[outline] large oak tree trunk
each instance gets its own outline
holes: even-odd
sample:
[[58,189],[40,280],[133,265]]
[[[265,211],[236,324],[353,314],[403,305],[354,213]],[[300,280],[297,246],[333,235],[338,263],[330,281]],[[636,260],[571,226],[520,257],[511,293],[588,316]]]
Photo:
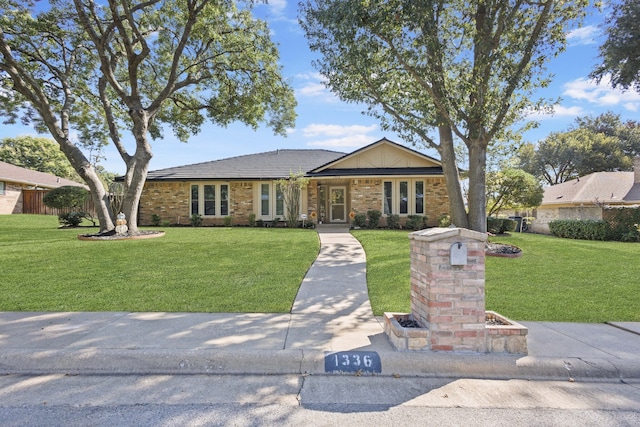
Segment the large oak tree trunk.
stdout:
[[439,126],[439,152],[443,169],[449,200],[451,216],[451,223],[457,227],[468,228],[468,220],[465,208],[464,199],[460,185],[459,178],[459,172],[456,163],[452,131],[450,126]]
[[486,195],[485,191],[486,169],[486,144],[476,140],[472,140],[469,145],[469,182],[468,205],[469,228],[476,231],[482,232],[486,232]]

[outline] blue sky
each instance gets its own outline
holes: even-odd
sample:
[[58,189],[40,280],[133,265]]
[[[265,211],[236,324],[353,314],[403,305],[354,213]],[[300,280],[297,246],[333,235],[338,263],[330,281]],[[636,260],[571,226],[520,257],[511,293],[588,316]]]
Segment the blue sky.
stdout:
[[[342,102],[323,86],[321,77],[311,64],[315,54],[310,52],[304,35],[297,22],[297,0],[269,0],[269,4],[256,6],[256,14],[268,20],[275,40],[279,45],[284,74],[290,81],[296,93],[298,117],[295,128],[289,131],[288,137],[275,136],[269,128],[261,128],[256,131],[239,124],[223,128],[207,125],[186,144],[178,142],[168,131],[164,140],[152,142],[154,155],[150,165],[152,170],[278,149],[306,149],[317,148],[349,152],[386,137],[400,143],[404,142],[392,134],[383,132],[373,118],[361,114],[362,106]],[[598,48],[603,39],[599,25],[605,15],[596,12],[588,17],[583,27],[569,33],[569,47],[549,64],[549,69],[555,76],[549,87],[539,91],[539,96],[550,98],[562,98],[553,115],[532,117],[540,123],[540,127],[525,134],[525,141],[535,142],[545,138],[550,132],[566,130],[574,121],[576,117],[595,116],[608,111],[618,114],[625,120],[640,120],[640,94],[611,89],[605,80],[599,85],[587,78],[597,61]],[[124,165],[115,150],[110,146],[103,154],[108,158],[100,163],[111,172],[124,173]],[[0,138],[34,133],[30,128],[19,125],[3,125],[0,131]],[[430,156],[439,157],[435,150],[416,148]],[[129,139],[130,152],[133,152],[133,138]]]

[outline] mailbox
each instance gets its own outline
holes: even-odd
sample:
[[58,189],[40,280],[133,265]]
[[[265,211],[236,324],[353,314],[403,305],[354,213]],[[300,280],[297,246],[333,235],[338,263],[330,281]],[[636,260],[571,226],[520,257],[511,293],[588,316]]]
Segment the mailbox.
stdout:
[[458,266],[467,265],[467,247],[464,243],[456,242],[451,245],[450,250],[450,265],[454,266]]

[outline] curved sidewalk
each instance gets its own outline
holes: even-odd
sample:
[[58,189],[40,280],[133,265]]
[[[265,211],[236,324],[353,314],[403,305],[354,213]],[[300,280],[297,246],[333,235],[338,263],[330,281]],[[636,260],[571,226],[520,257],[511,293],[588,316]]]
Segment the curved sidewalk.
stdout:
[[317,229],[322,249],[304,279],[290,314],[245,313],[40,313],[8,312],[0,313],[0,374],[47,374],[51,373],[104,374],[325,374],[325,357],[336,351],[373,352],[379,356],[382,375],[464,378],[529,379],[640,380],[640,323],[592,324],[521,322],[528,327],[529,356],[432,352],[400,352],[393,350],[379,320],[372,314],[367,291],[365,254],[359,242],[343,227],[324,227]]

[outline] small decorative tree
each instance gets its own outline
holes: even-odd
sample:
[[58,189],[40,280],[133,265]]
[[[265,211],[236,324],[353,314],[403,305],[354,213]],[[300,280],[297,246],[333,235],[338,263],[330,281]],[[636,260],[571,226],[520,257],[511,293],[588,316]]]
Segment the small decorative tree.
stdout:
[[299,216],[302,190],[308,186],[309,182],[309,178],[305,177],[301,171],[297,173],[290,173],[289,178],[281,179],[276,181],[277,186],[283,194],[285,209],[285,217],[288,227],[293,228],[297,227]]
[[60,210],[59,219],[63,225],[75,227],[81,223],[82,218],[86,218],[95,223],[89,213],[83,210],[84,204],[89,197],[90,193],[84,188],[76,186],[62,186],[49,191],[43,198],[43,202],[46,206]]

